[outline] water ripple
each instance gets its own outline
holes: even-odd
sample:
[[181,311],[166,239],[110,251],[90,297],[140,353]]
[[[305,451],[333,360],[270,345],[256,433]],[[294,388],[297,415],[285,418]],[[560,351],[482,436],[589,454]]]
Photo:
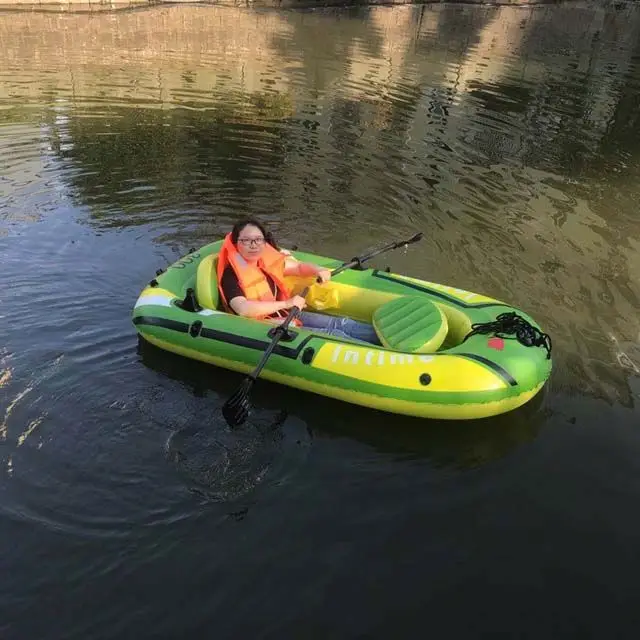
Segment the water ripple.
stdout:
[[[280,12],[184,5],[98,15],[19,13],[0,15],[3,64],[0,73],[0,478],[2,521],[19,542],[7,573],[19,577],[25,557],[38,564],[29,584],[16,579],[6,600],[15,606],[12,617],[29,626],[23,594],[56,596],[61,574],[74,598],[104,600],[100,578],[116,579],[123,591],[171,558],[193,552],[191,569],[213,571],[202,578],[214,602],[193,601],[194,615],[220,614],[222,576],[242,574],[265,541],[271,563],[306,566],[297,552],[302,539],[336,573],[353,556],[331,541],[390,539],[396,521],[406,522],[407,507],[439,516],[424,526],[434,535],[428,547],[418,526],[415,544],[393,544],[414,557],[438,540],[432,522],[464,532],[452,513],[461,494],[492,504],[499,492],[516,485],[518,497],[503,511],[514,514],[522,495],[536,495],[542,506],[579,477],[577,469],[537,494],[540,479],[574,459],[590,470],[595,460],[583,447],[586,432],[603,448],[619,446],[610,468],[626,465],[626,477],[606,475],[605,485],[622,494],[635,486],[640,365],[640,239],[637,222],[640,176],[637,99],[640,88],[640,10],[634,5],[563,4],[546,7],[440,5]],[[132,304],[153,273],[188,250],[222,236],[241,214],[265,218],[281,242],[345,259],[421,229],[426,233],[420,246],[386,255],[374,265],[484,293],[525,308],[554,336],[554,375],[544,394],[522,411],[474,425],[404,420],[270,385],[256,384],[254,422],[243,432],[229,433],[219,415],[220,406],[240,378],[138,346],[130,319]],[[133,634],[155,603],[132,607],[127,604],[68,621],[67,636],[88,637],[101,625]],[[466,584],[461,562],[446,584]],[[570,441],[562,461],[545,458]],[[381,542],[377,557],[395,558]],[[21,637],[46,637],[35,627]],[[352,584],[332,573],[327,582]],[[527,487],[523,477],[539,465]]]

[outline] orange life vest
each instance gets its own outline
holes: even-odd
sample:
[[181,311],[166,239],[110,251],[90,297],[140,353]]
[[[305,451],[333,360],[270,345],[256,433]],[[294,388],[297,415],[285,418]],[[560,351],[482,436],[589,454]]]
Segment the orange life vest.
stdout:
[[[241,256],[231,239],[230,233],[225,238],[218,257],[217,272],[218,286],[222,300],[226,309],[231,310],[222,288],[222,277],[227,266],[231,266],[246,299],[250,301],[281,301],[289,299],[291,295],[284,279],[285,256],[269,244],[265,243],[262,255],[256,263],[249,263]],[[277,296],[274,295],[267,279],[268,274],[277,287]],[[283,312],[284,318],[288,312]],[[267,317],[273,314],[268,314],[262,317]]]

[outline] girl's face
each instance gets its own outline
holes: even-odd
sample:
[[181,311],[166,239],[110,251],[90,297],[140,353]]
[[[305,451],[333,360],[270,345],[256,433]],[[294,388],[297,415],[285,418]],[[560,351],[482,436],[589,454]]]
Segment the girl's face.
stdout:
[[239,233],[237,243],[237,249],[241,256],[248,262],[255,262],[259,259],[263,252],[265,243],[265,239],[259,228],[253,225],[246,225]]

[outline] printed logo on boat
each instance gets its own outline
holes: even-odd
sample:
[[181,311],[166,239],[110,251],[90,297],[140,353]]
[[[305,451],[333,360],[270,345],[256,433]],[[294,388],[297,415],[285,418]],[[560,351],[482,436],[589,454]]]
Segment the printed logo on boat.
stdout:
[[183,257],[171,265],[167,268],[180,269],[184,269],[188,265],[193,263],[196,259],[200,258],[200,252],[194,252]]
[[[371,383],[391,388],[410,390],[418,390],[422,393],[441,392],[461,392],[493,390],[507,387],[505,380],[487,365],[467,357],[445,354],[400,353],[392,351],[342,343],[325,343],[318,351],[313,359],[312,368],[360,380],[364,385]],[[425,386],[420,380],[424,374],[428,374],[430,379],[429,385]]]
[[369,350],[353,349],[339,344],[334,346],[331,361],[334,363],[358,365],[362,363],[368,366],[376,366],[397,365],[412,364],[416,362],[428,363],[434,361],[434,356],[426,355],[417,355]]

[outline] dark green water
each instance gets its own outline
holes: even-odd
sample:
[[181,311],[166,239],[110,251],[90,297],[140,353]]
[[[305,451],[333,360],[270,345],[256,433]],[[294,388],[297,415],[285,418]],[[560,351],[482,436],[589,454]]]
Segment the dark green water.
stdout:
[[[526,8],[453,4],[282,12],[179,6],[105,15],[0,14],[0,542],[0,635],[2,639],[187,638],[383,638],[400,637],[635,638],[640,620],[637,603],[640,478],[640,6],[625,2],[556,4]],[[369,411],[264,383],[255,385],[255,417],[244,429],[230,434],[218,411],[241,377],[139,346],[129,317],[137,295],[156,270],[189,250],[223,235],[238,215],[261,215],[282,242],[344,259],[422,229],[427,237],[415,249],[387,255],[377,266],[505,299],[532,313],[554,340],[554,373],[543,394],[522,410],[491,420],[461,423],[412,420]]]

